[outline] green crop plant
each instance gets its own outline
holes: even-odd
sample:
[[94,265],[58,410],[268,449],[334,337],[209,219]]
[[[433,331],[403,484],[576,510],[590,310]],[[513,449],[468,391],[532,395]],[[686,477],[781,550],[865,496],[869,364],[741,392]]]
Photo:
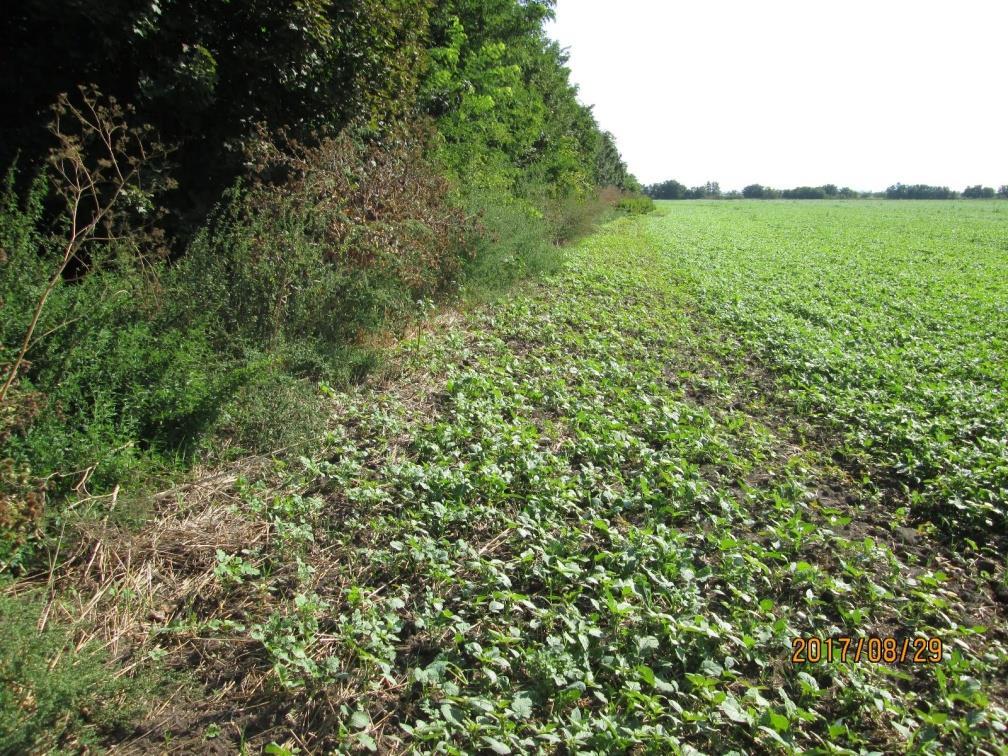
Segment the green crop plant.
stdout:
[[[280,464],[252,467],[224,494],[238,516],[269,530],[253,554],[222,551],[211,566],[225,585],[218,600],[196,601],[158,639],[168,658],[201,651],[203,680],[237,680],[226,703],[210,697],[201,705],[220,718],[219,744],[240,730],[249,749],[442,753],[809,752],[1003,752],[1007,724],[1008,630],[1003,609],[1006,457],[1006,218],[993,202],[915,204],[874,202],[774,203],[741,201],[664,204],[657,214],[622,216],[578,244],[555,273],[393,348],[385,377],[349,390],[326,389],[332,428],[310,451]],[[938,663],[792,662],[794,638],[872,638],[941,639]],[[254,722],[229,713],[253,710]]]

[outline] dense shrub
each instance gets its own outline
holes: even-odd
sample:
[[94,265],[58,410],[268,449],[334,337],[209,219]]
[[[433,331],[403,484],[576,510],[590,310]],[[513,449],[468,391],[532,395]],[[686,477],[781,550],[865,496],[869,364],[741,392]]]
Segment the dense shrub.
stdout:
[[257,180],[232,190],[209,225],[197,236],[184,258],[174,267],[167,285],[173,297],[187,304],[189,321],[206,327],[222,351],[230,349],[276,351],[284,344],[312,344],[323,364],[339,369],[330,358],[339,357],[339,349],[367,330],[404,316],[415,299],[432,294],[455,278],[468,254],[466,217],[449,202],[450,187],[425,159],[420,143],[404,136],[390,142],[366,143],[344,135],[312,147],[262,140],[253,147]]
[[[30,391],[39,409],[6,439],[4,454],[20,465],[28,465],[37,477],[58,473],[48,487],[57,492],[91,483],[96,491],[125,476],[141,454],[174,458],[212,421],[217,405],[234,389],[236,377],[217,356],[204,333],[197,327],[177,327],[171,301],[156,298],[156,284],[138,271],[120,270],[93,275],[75,284],[61,283],[52,293],[46,306],[43,335],[30,352],[30,361],[19,383],[19,391]],[[8,322],[17,334],[18,318]]]
[[[365,331],[403,319],[420,299],[456,281],[469,257],[472,229],[462,210],[450,204],[450,186],[424,158],[422,143],[402,136],[393,142],[355,141],[344,135],[311,148],[263,141],[256,144],[257,180],[235,188],[180,261],[171,267],[126,254],[113,243],[91,247],[88,270],[75,280],[58,278],[49,295],[16,390],[4,404],[5,520],[23,520],[38,509],[31,480],[57,472],[56,492],[90,482],[97,490],[126,475],[139,457],[184,458],[210,426],[224,429],[246,448],[265,449],[278,439],[265,428],[270,417],[286,432],[298,433],[315,427],[305,389],[286,375],[337,380],[351,377],[365,365],[367,357],[354,353],[354,343]],[[5,315],[0,330],[0,344],[13,345],[21,338],[53,266],[54,236],[43,233],[42,206],[47,184],[40,178],[22,206],[17,202],[10,178],[0,214],[0,236],[5,252],[0,268],[0,295]],[[267,406],[255,406],[268,394],[265,385],[282,386]],[[9,365],[14,351],[8,345],[0,363]],[[39,410],[26,417],[28,401]],[[229,407],[227,420],[218,417],[222,407]]]
[[[176,329],[157,284],[163,264],[136,253],[136,237],[116,236],[113,241],[81,246],[68,259],[65,255],[66,231],[48,231],[43,208],[48,186],[44,173],[35,181],[24,202],[19,204],[11,172],[0,208],[0,243],[5,251],[0,260],[0,364],[5,378],[17,377],[15,394],[3,402],[5,424],[17,426],[5,434],[3,455],[43,476],[59,470],[61,483],[80,482],[84,474],[97,480],[121,475],[141,443],[173,449],[187,431],[203,423],[222,390],[225,376],[215,369],[209,344],[199,331]],[[11,371],[26,333],[30,336],[24,363],[16,374]],[[26,417],[14,396],[31,397],[32,417]],[[30,326],[37,308],[40,314],[33,330]]]
[[[20,568],[25,552],[26,541],[43,515],[45,498],[45,482],[32,475],[31,467],[22,461],[16,461],[7,455],[0,458],[0,565],[4,568]],[[30,394],[25,397],[16,386],[0,420],[0,448],[6,447],[12,433],[24,429],[22,424],[27,424],[37,411],[37,406],[31,407],[32,398]]]
[[[175,447],[183,430],[198,425],[217,400],[215,394],[223,375],[214,372],[208,348],[198,333],[166,332],[152,288],[157,269],[133,252],[134,237],[120,237],[114,242],[77,248],[69,258],[64,250],[68,232],[51,231],[43,216],[49,185],[44,173],[33,182],[23,203],[18,201],[13,171],[9,173],[0,206],[0,370],[7,392],[0,402],[0,558],[18,563],[25,540],[45,511],[45,493],[62,494],[73,488],[85,493],[89,483],[98,487],[124,476],[143,446]],[[29,347],[21,360],[23,342]]]
[[552,234],[549,223],[544,214],[530,201],[514,197],[501,190],[484,186],[472,189],[465,194],[462,201],[468,217],[472,217],[477,225],[472,235],[473,254],[464,264],[461,276],[464,293],[481,299],[495,296],[519,279],[531,275],[549,272],[556,269],[560,258],[550,240]]
[[[15,176],[13,169],[8,172],[0,205],[0,382],[11,375],[9,390],[0,407],[0,565],[15,561],[27,531],[32,528],[41,515],[44,498],[43,486],[24,459],[16,460],[10,456],[9,445],[13,437],[24,432],[29,427],[41,408],[41,397],[24,384],[20,377],[12,374],[15,351],[13,345],[20,334],[14,330],[15,313],[10,301],[17,270],[12,263],[22,260],[26,250],[33,250],[39,241],[37,227],[45,194],[44,179],[35,180],[23,206],[19,205],[13,185]],[[40,256],[34,255],[25,260],[28,267],[21,274],[30,277],[34,266],[41,265]]]
[[544,212],[550,231],[550,238],[557,245],[569,243],[585,236],[593,229],[597,220],[611,205],[600,196],[580,197],[573,195],[544,202]]
[[39,598],[28,595],[15,597],[0,595],[0,754],[41,753],[59,751],[82,752],[95,745],[99,736],[125,724],[142,711],[153,690],[148,678],[116,674],[115,670],[96,643],[87,643],[78,648],[70,628],[51,619],[40,632],[38,626],[43,603]]
[[13,169],[8,175],[0,215],[0,240],[6,251],[0,260],[0,365],[4,366],[0,401],[4,414],[18,413],[16,396],[32,396],[33,417],[21,417],[14,432],[5,434],[3,454],[24,479],[46,476],[49,490],[86,492],[89,481],[101,485],[123,476],[142,445],[171,453],[206,417],[218,400],[224,372],[214,371],[208,344],[199,332],[172,329],[157,290],[163,246],[154,201],[173,186],[160,161],[166,153],[146,127],[130,125],[129,110],[85,87],[76,96],[59,98],[50,130],[55,142],[47,167],[31,184],[24,202],[19,204]]
[[632,195],[623,197],[617,202],[617,208],[622,211],[631,214],[646,214],[652,212],[655,207],[653,199],[645,195],[636,196]]

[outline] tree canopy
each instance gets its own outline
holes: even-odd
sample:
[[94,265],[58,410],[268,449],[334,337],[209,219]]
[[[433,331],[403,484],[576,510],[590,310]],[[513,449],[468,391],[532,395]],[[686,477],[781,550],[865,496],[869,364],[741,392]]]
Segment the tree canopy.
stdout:
[[571,84],[564,51],[546,37],[541,24],[553,13],[553,0],[300,0],[291,3],[274,0],[27,0],[8,9],[2,21],[3,57],[0,91],[5,106],[0,117],[0,166],[6,167],[20,154],[22,165],[36,165],[51,146],[45,128],[58,94],[89,84],[133,109],[134,120],[153,126],[164,142],[171,145],[180,190],[167,202],[197,223],[244,167],[243,147],[262,127],[308,141],[350,127],[363,138],[378,138],[400,123],[433,119],[444,164],[454,175],[492,175],[510,189],[563,197],[598,185],[635,186],[610,135],[603,133]]

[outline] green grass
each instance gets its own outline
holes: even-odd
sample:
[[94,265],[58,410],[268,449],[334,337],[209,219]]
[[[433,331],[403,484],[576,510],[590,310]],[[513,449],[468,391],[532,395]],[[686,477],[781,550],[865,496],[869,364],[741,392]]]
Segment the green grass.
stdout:
[[[662,215],[615,220],[571,251],[562,272],[462,318],[442,318],[429,331],[399,345],[383,379],[331,397],[334,424],[314,454],[244,478],[216,498],[232,510],[214,538],[249,531],[212,555],[173,551],[179,585],[201,585],[150,634],[151,653],[183,667],[196,657],[209,690],[206,702],[192,706],[200,722],[215,721],[214,737],[254,747],[437,752],[747,752],[1004,752],[1008,666],[1004,551],[984,549],[1002,543],[1005,476],[1005,249],[1008,216],[998,203],[731,203],[666,204]],[[939,664],[791,663],[792,637],[939,637],[946,652]],[[195,495],[177,515],[197,518],[207,498]],[[238,683],[218,696],[219,680]]]
[[[98,641],[77,643],[75,628],[56,618],[59,609],[45,610],[45,602],[36,593],[14,597],[0,594],[0,753],[73,753],[89,751],[102,741],[126,733],[131,720],[142,714],[147,702],[159,694],[149,671],[122,678]],[[48,619],[39,631],[40,615]]]

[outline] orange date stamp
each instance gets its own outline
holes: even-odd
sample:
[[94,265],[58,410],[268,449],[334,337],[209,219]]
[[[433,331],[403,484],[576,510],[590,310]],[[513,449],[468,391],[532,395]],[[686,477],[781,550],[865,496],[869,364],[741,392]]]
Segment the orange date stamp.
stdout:
[[843,637],[845,636],[823,638],[813,637],[796,637],[791,640],[792,647],[791,664],[808,664],[842,662],[885,664],[909,663],[914,664],[936,664],[942,661],[944,649],[942,639],[935,637],[911,637],[899,638],[891,636]]

